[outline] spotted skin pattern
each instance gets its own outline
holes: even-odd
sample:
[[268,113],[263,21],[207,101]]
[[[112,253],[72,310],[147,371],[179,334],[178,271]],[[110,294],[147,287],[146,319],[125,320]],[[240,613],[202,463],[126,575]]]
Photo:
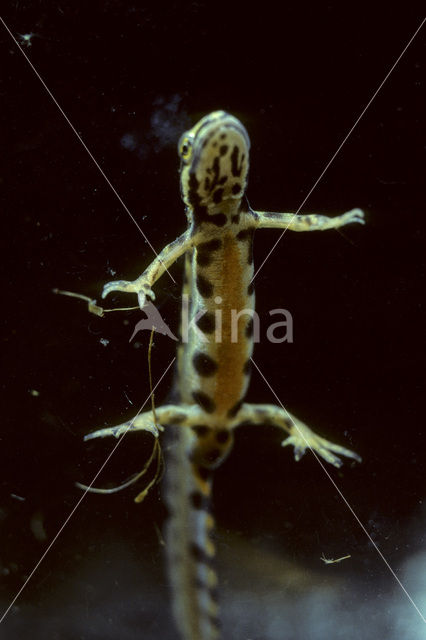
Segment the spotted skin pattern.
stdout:
[[[299,420],[278,406],[247,404],[244,400],[249,381],[253,339],[254,288],[253,283],[253,233],[258,228],[273,228],[306,231],[335,229],[350,223],[363,223],[363,211],[355,209],[331,219],[317,214],[296,216],[290,213],[259,212],[251,209],[244,196],[247,184],[250,142],[247,132],[239,120],[223,111],[216,111],[203,118],[180,138],[178,149],[181,160],[180,185],[189,227],[181,236],[165,247],[139,278],[132,282],[122,280],[108,283],[104,288],[103,297],[114,291],[136,293],[142,309],[147,297],[154,301],[153,285],[178,257],[185,254],[183,297],[191,320],[184,340],[178,345],[177,364],[176,403],[157,407],[157,419],[173,436],[167,468],[165,497],[170,513],[166,534],[166,548],[174,614],[177,626],[183,640],[212,640],[219,637],[216,575],[211,564],[215,551],[213,537],[214,524],[209,508],[213,470],[223,461],[232,448],[234,429],[242,424],[273,425],[288,435],[282,444],[294,446],[296,460],[300,459],[308,448],[336,467],[342,464],[339,456],[361,460],[354,452],[319,437]],[[152,411],[139,414],[132,422],[94,432],[86,437],[119,436],[127,430],[146,430],[155,434]]]

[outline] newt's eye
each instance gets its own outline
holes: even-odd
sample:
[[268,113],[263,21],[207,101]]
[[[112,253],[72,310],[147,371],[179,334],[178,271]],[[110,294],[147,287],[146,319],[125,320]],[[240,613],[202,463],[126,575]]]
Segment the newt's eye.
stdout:
[[192,141],[187,135],[183,135],[179,141],[178,146],[178,150],[179,154],[184,162],[186,162],[190,159],[192,151]]

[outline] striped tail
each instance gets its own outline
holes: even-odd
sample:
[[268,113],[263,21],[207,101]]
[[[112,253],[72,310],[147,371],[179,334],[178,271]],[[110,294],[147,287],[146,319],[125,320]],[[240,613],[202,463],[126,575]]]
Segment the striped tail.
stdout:
[[166,529],[166,550],[169,580],[172,592],[173,612],[176,624],[183,640],[217,640],[219,636],[218,610],[216,589],[217,579],[212,565],[215,552],[215,547],[212,541],[214,521],[209,509],[212,481],[212,472],[191,462],[191,452],[197,437],[186,428],[169,426],[166,431],[172,434],[173,442],[169,444],[166,462],[165,498],[169,511],[169,519]]

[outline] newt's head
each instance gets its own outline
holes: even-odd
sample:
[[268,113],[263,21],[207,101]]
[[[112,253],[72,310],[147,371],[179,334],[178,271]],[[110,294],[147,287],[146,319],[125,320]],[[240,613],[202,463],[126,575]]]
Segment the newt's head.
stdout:
[[178,146],[178,151],[181,158],[181,193],[187,208],[187,216],[197,222],[211,222],[219,227],[226,223],[226,219],[219,217],[221,213],[227,218],[230,209],[235,210],[242,198],[246,189],[249,160],[250,141],[245,128],[237,118],[223,111],[215,111],[204,117],[191,129],[181,136]]

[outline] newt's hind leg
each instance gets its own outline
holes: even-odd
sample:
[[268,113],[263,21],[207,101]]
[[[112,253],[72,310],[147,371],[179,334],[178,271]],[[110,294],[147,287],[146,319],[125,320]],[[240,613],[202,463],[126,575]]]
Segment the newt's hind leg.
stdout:
[[278,427],[287,433],[288,437],[282,442],[282,446],[294,445],[294,453],[296,461],[300,460],[307,450],[310,449],[327,462],[338,468],[343,464],[338,456],[344,456],[361,462],[360,456],[349,449],[331,442],[313,432],[306,424],[282,408],[275,405],[265,404],[243,404],[235,419],[235,424],[234,428],[245,423],[261,425],[269,425]]
[[122,424],[111,427],[103,428],[91,433],[87,434],[84,439],[85,441],[100,437],[108,437],[113,436],[118,438],[127,432],[142,431],[150,432],[157,439],[160,433],[165,427],[161,425],[177,425],[185,427],[191,427],[202,422],[203,412],[197,405],[175,405],[171,404],[158,407],[155,411],[155,418],[152,411],[148,411],[138,414],[132,419]]
[[123,483],[115,487],[106,489],[94,487],[77,482],[76,484],[81,490],[104,494],[109,494],[118,492],[134,484],[148,472],[152,464],[156,460],[156,467],[155,474],[143,490],[136,496],[135,501],[140,502],[144,499],[148,492],[160,478],[163,463],[163,459],[158,438],[160,432],[164,429],[163,425],[172,424],[186,426],[191,426],[199,420],[200,408],[196,406],[174,405],[161,406],[155,410],[137,414],[133,419],[115,426],[100,429],[85,436],[85,441],[101,437],[111,437],[120,438],[130,431],[145,431],[151,433],[155,439],[154,447],[151,455],[145,464],[142,470]]
[[152,412],[150,411],[136,415],[133,419],[131,419],[121,424],[110,427],[103,428],[87,434],[83,437],[85,441],[97,438],[109,437],[113,436],[118,439],[119,438],[129,431],[140,430],[146,431],[150,433],[157,439],[159,435],[159,431],[164,428],[160,425],[156,426]]

